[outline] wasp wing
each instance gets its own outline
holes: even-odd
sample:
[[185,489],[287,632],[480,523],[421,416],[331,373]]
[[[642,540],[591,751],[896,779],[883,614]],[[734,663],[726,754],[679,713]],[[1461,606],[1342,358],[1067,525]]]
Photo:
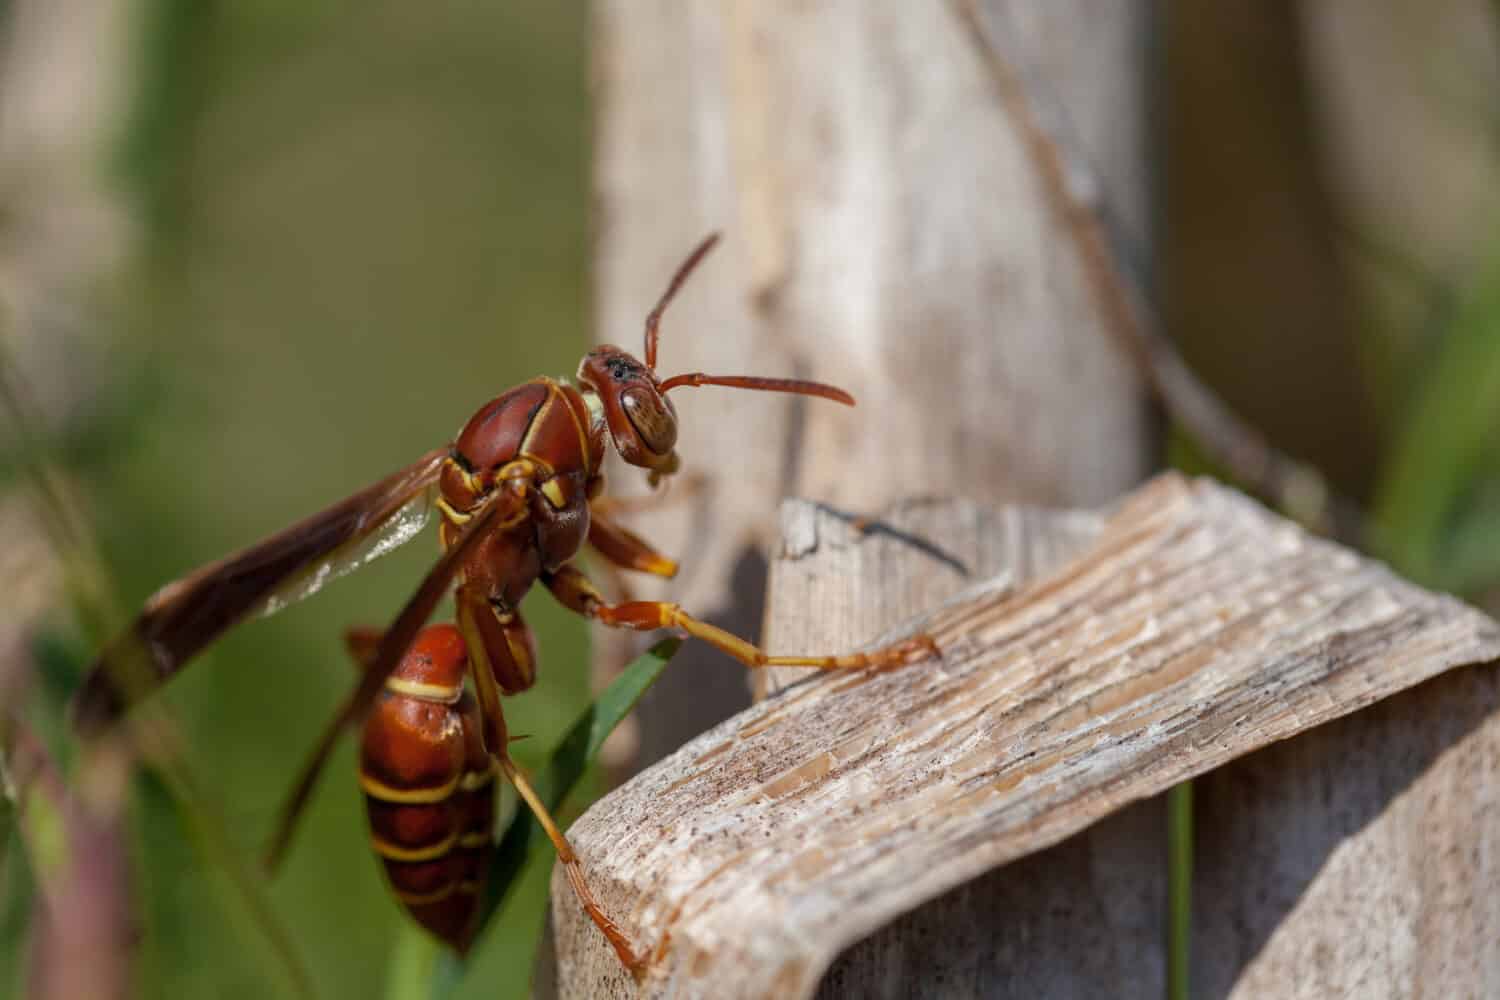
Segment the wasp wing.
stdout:
[[493,529],[506,524],[526,509],[524,495],[497,491],[474,513],[458,538],[452,542],[392,623],[377,639],[367,632],[350,644],[357,656],[369,656],[355,691],[326,726],[283,807],[267,854],[266,867],[272,873],[278,868],[300,816],[341,732],[347,726],[363,718],[444,595],[462,564]]
[[431,493],[447,451],[438,449],[373,485],[255,545],[202,568],[166,586],[151,597],[131,627],[109,644],[86,676],[73,705],[75,725],[83,732],[95,731],[115,719],[134,702],[153,691],[219,635],[252,613],[270,614],[317,591],[329,581],[410,540],[427,521]]

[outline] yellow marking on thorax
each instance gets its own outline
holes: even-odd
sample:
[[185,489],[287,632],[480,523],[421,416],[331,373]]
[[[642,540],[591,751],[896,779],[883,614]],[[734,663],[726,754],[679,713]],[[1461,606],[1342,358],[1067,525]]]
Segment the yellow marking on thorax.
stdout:
[[497,482],[502,482],[509,479],[535,479],[542,475],[552,474],[551,467],[545,461],[534,456],[525,455],[513,460],[501,467],[496,477]]
[[[481,493],[479,477],[470,476],[472,488],[476,495],[474,505],[470,510],[461,511],[451,505],[445,497],[438,495],[433,502],[446,522],[453,527],[460,528],[472,520],[475,514],[489,503],[496,502],[493,498],[495,486]],[[535,480],[545,475],[551,475],[552,470],[547,463],[533,457],[523,457],[508,462],[498,470],[494,478],[496,484],[503,484],[510,480]],[[493,531],[500,532],[514,527],[527,519],[531,515],[525,504],[521,504],[513,514],[494,525]]]
[[[534,454],[530,447],[533,435],[555,404],[565,410],[579,437],[580,449],[586,473],[591,473],[588,443],[588,429],[581,426],[576,412],[566,398],[564,391],[557,381],[545,377],[538,380],[544,382],[548,389],[548,397],[535,414],[520,445],[519,454],[538,463],[547,476],[556,472],[544,457]],[[554,507],[560,507],[562,502],[555,502]]]
[[444,497],[438,496],[434,502],[445,519],[456,526],[462,525],[468,522],[473,516],[471,512],[461,512],[452,507]]
[[481,490],[481,481],[479,476],[451,455],[445,461],[445,467],[450,467],[455,470],[466,488],[477,495]]
[[456,832],[433,844],[417,847],[406,847],[391,843],[375,835],[371,834],[371,842],[375,852],[385,859],[401,862],[419,862],[435,860],[448,854],[459,841],[459,836]]
[[532,452],[530,446],[538,427],[544,423],[549,412],[556,400],[557,391],[555,386],[548,379],[546,399],[534,414],[518,449],[518,454],[524,458],[538,459]]
[[489,832],[475,832],[463,835],[458,839],[457,844],[460,848],[473,849],[488,847],[491,844]]
[[420,700],[450,704],[456,703],[462,697],[463,685],[442,685],[410,680],[392,676],[385,681],[385,688],[392,693],[409,696]]
[[399,804],[435,804],[447,800],[459,786],[462,775],[457,775],[440,786],[429,788],[400,789],[385,784],[370,776],[361,769],[359,775],[359,782],[366,795],[384,802]]
[[[569,405],[569,412],[579,436],[581,453],[584,457],[586,477],[591,477],[595,471],[593,467],[593,456],[590,450],[589,441],[591,426],[582,426],[574,409]],[[577,391],[584,402],[591,424],[595,420],[603,421],[604,417],[602,404],[594,394],[585,393],[566,379],[561,379],[560,383]],[[566,389],[559,389],[560,393],[566,396]],[[597,405],[597,416],[595,411]]]
[[547,481],[541,486],[541,491],[550,504],[555,509],[560,509],[566,504],[566,498],[559,479],[554,478]]

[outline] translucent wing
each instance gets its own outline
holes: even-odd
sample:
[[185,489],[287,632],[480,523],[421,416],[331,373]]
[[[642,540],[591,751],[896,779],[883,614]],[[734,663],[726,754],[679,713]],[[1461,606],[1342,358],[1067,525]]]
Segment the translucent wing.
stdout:
[[376,641],[367,634],[357,640],[370,659],[353,694],[324,730],[283,808],[267,856],[267,869],[275,872],[287,847],[298,820],[343,728],[363,717],[446,592],[459,567],[493,528],[525,509],[525,496],[497,490],[476,510],[458,538],[452,541],[391,625]]
[[414,496],[368,534],[354,539],[323,558],[303,567],[269,594],[251,611],[251,615],[270,616],[316,593],[328,583],[358,569],[416,537],[428,523],[432,514],[434,487],[430,485]]
[[82,732],[95,730],[119,716],[130,704],[154,690],[219,635],[249,615],[272,613],[317,591],[329,581],[364,564],[415,536],[428,519],[430,495],[447,451],[439,449],[360,492],[240,552],[201,568],[153,594],[132,626],[109,645],[88,673],[74,703],[74,722]]

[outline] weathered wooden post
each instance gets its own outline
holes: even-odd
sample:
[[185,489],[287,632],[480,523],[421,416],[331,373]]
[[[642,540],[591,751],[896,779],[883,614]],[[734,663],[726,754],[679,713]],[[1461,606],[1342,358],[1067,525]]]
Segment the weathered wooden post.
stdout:
[[[645,313],[676,262],[705,232],[722,228],[728,237],[668,314],[662,341],[663,370],[793,374],[836,381],[859,397],[858,409],[715,390],[678,398],[684,434],[678,449],[708,486],[637,522],[641,532],[684,559],[683,574],[664,591],[740,634],[757,635],[765,612],[767,557],[779,547],[779,500],[796,494],[871,513],[900,498],[940,494],[1065,506],[1098,505],[1140,481],[1153,463],[1151,425],[1141,383],[1098,312],[1079,255],[996,88],[976,28],[1006,33],[1056,87],[1076,132],[1105,179],[1111,204],[1136,236],[1146,234],[1143,135],[1146,4],[983,4],[654,2],[607,0],[596,5],[593,31],[596,115],[596,336],[599,341],[636,345]],[[748,702],[741,667],[690,645],[641,709],[644,760],[655,760]],[[1144,813],[1113,821],[1071,849],[1111,858],[1110,886],[1158,908],[1163,880],[1155,820]],[[1086,872],[1059,858],[1055,899],[1076,902],[1042,916],[1041,939],[1114,937]],[[1160,959],[1137,940],[1090,966],[1080,992],[1105,990],[1122,980],[1160,982]],[[952,573],[927,594],[934,599],[963,585]],[[967,566],[976,581],[993,565]]]

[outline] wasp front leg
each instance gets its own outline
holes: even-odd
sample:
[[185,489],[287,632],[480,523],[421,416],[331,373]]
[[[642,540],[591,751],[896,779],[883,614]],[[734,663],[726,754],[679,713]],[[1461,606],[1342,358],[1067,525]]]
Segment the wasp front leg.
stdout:
[[668,578],[675,576],[678,570],[677,562],[656,550],[646,541],[626,528],[614,519],[615,505],[608,499],[600,499],[591,503],[591,517],[587,538],[589,545],[613,566]]
[[[623,526],[618,515],[661,508],[668,498],[664,490],[642,496],[624,496],[602,495],[604,477],[600,476],[589,482],[591,522],[587,541],[611,566],[672,578],[679,568],[676,561],[656,550],[651,544]],[[683,477],[671,499],[681,500],[700,494],[706,489],[707,479],[701,475],[690,474]]]
[[886,669],[941,656],[931,636],[921,634],[891,645],[860,653],[818,656],[772,656],[745,639],[695,617],[673,602],[636,601],[609,604],[581,571],[570,565],[541,577],[546,586],[565,607],[607,626],[642,631],[672,627],[707,642],[751,668],[774,666],[806,667],[829,670]]

